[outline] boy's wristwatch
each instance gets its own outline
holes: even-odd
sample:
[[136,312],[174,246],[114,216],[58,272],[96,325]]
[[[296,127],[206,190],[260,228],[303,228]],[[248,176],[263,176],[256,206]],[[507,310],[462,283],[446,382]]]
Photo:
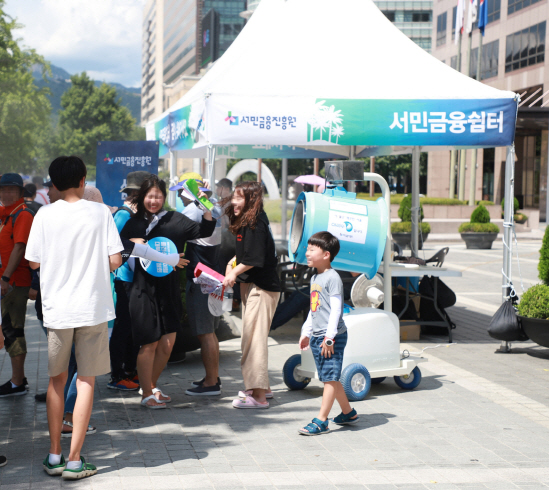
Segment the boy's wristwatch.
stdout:
[[330,347],[334,345],[334,340],[329,338],[325,338],[325,345]]

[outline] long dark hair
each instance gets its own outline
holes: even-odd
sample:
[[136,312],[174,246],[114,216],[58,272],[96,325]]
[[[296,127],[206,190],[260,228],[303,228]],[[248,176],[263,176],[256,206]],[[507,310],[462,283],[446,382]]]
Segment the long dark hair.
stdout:
[[158,188],[162,193],[165,201],[167,195],[166,186],[165,182],[156,175],[152,174],[148,178],[144,180],[137,194],[132,198],[131,203],[137,207],[136,216],[140,218],[144,218],[149,216],[150,214],[146,209],[144,205],[144,201],[145,197],[149,191],[153,188]]
[[[230,223],[229,230],[235,235],[239,229],[243,227],[255,228],[259,215],[263,210],[263,187],[261,183],[254,181],[246,181],[237,184],[230,198],[224,200],[229,203],[224,214],[228,216]],[[235,217],[234,211],[234,207],[231,201],[233,195],[240,190],[245,199],[245,204],[240,215]]]

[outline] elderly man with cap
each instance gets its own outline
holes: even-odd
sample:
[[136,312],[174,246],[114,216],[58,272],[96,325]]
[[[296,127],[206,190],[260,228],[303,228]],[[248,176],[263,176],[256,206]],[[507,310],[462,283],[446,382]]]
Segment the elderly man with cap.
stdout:
[[[123,391],[134,391],[140,388],[137,382],[136,367],[137,355],[140,350],[133,345],[132,336],[132,329],[129,308],[129,295],[133,279],[133,263],[135,259],[131,259],[115,271],[115,278],[114,282],[116,295],[116,316],[110,341],[111,381],[107,384],[108,388]],[[127,194],[124,203],[114,214],[114,220],[119,232],[123,229],[126,223],[135,213],[135,208],[131,201],[138,192],[142,184],[151,174],[145,171],[136,171],[128,174],[126,178],[126,186],[119,192]]]
[[23,198],[24,190],[23,180],[19,174],[13,173],[5,173],[0,180],[0,200],[2,204],[0,208],[0,256],[1,260],[0,273],[0,284],[2,299],[1,303],[2,319],[2,328],[5,339],[6,351],[10,354],[12,369],[12,378],[0,387],[0,397],[23,395],[27,393],[27,382],[24,372],[24,365],[27,351],[24,331],[27,301],[31,284],[31,275],[28,262],[24,257],[27,243],[34,215],[26,206]]
[[[186,296],[187,313],[191,330],[199,339],[201,347],[201,354],[206,373],[202,380],[193,382],[193,387],[186,391],[186,395],[197,396],[210,396],[221,395],[221,383],[219,377],[219,343],[215,331],[219,324],[219,317],[215,317],[210,313],[208,305],[208,295],[201,292],[201,288],[193,282],[195,268],[199,262],[221,273],[218,262],[218,257],[221,241],[221,221],[222,209],[217,204],[211,214],[217,221],[215,230],[211,237],[199,239],[187,242],[186,253],[185,257],[190,261],[187,267]],[[203,213],[192,200],[186,198],[183,192],[183,183],[188,179],[195,179],[201,191],[211,197],[211,190],[204,187],[203,177],[193,172],[182,174],[177,185],[170,188],[170,191],[177,191],[185,207],[182,212],[186,216],[196,222],[201,223]],[[215,199],[210,198],[210,202],[216,203]]]

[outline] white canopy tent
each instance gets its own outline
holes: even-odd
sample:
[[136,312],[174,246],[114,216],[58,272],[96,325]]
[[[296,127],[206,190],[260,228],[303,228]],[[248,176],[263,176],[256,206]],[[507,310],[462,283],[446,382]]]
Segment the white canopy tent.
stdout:
[[[413,215],[417,217],[419,208],[419,151],[439,150],[443,147],[458,148],[509,147],[507,172],[511,172],[514,165],[513,145],[518,98],[515,93],[498,90],[469,78],[434,58],[399,31],[370,0],[263,0],[241,33],[224,55],[189,92],[157,119],[147,125],[147,139],[161,140],[161,156],[170,152],[182,157],[207,157],[210,179],[216,152],[236,158],[253,156],[257,157],[292,158],[296,153],[346,155],[362,156],[409,152],[414,148]],[[505,273],[510,276],[510,250],[506,248]],[[506,203],[512,203],[512,187],[506,186]],[[512,220],[511,207],[506,207],[506,223]],[[510,246],[510,229],[506,227],[506,243]]]

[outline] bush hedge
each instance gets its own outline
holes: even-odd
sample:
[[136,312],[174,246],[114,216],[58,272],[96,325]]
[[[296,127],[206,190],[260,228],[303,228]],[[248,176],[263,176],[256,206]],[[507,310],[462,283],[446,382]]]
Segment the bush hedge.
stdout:
[[[398,212],[398,216],[400,217],[403,222],[411,222],[412,212],[411,210],[412,206],[412,195],[407,195],[401,202]],[[423,208],[420,203],[420,220],[423,220],[424,216]]]
[[545,285],[549,286],[549,227],[546,227],[542,244],[540,251],[540,256],[538,266],[539,278]]
[[485,206],[490,206],[494,205],[494,202],[492,201],[485,200],[481,200],[476,202],[477,205],[481,204]]
[[[411,233],[412,225],[410,221],[404,222],[395,222],[391,224],[391,233]],[[431,229],[429,223],[421,222],[420,227],[421,233],[424,234],[430,233]]]
[[494,223],[468,223],[463,223],[459,226],[458,231],[460,233],[472,233],[470,232],[479,233],[499,233],[499,227]]
[[[514,199],[514,207],[513,214],[517,214],[517,213],[519,210],[519,202],[517,198],[515,196]],[[503,198],[501,202],[502,211],[504,211],[505,200]],[[503,215],[503,212],[502,213]]]
[[529,318],[545,319],[549,319],[549,286],[545,284],[538,284],[528,289],[523,295],[518,305],[519,315]]
[[488,211],[485,206],[481,205],[479,205],[473,212],[471,215],[470,222],[473,223],[490,223],[490,215]]

